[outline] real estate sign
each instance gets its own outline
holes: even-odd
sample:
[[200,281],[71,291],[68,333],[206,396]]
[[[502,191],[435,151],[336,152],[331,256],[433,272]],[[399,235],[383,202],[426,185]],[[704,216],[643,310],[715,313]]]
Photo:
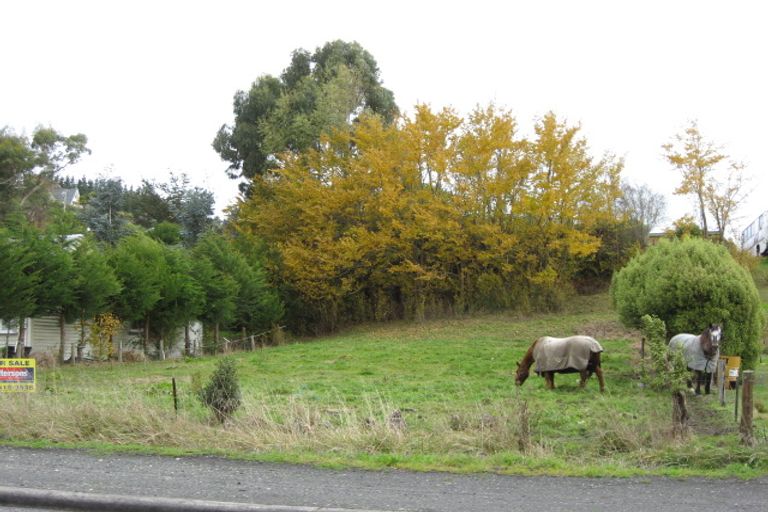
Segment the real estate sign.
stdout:
[[35,392],[35,366],[36,360],[25,358],[23,359],[0,359],[0,392]]

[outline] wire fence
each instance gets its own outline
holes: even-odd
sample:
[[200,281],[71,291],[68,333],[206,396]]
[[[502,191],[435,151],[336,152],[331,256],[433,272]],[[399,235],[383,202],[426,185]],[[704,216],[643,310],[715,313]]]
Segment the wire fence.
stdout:
[[214,341],[204,343],[203,348],[203,354],[209,354],[228,353],[238,351],[254,351],[269,346],[279,345],[283,343],[284,339],[284,326],[276,326],[266,331],[232,339],[222,336],[218,343]]

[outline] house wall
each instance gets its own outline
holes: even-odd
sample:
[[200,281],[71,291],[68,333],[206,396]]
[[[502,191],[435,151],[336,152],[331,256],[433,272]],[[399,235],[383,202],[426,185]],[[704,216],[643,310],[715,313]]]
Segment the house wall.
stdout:
[[[29,347],[34,352],[47,352],[58,357],[60,342],[60,334],[59,321],[57,317],[39,317],[26,320],[25,347]],[[123,328],[112,338],[116,350],[120,340],[124,351],[135,350],[140,351],[141,331]],[[80,323],[65,324],[65,346],[64,359],[70,359],[73,349],[76,353],[80,335]],[[184,328],[178,330],[171,346],[165,346],[166,357],[171,358],[184,356]],[[192,322],[189,331],[193,354],[202,354],[202,342],[203,330],[201,322]],[[6,346],[15,347],[18,340],[18,330],[16,326],[6,326],[0,323],[0,346]],[[84,357],[92,357],[92,352],[90,344],[86,344],[83,354]],[[148,348],[148,354],[152,356],[157,355],[156,350],[153,346]]]
[[743,230],[741,238],[741,246],[743,250],[754,255],[758,255],[758,245],[760,253],[764,253],[768,247],[768,211],[764,212],[748,226]]
[[[59,354],[59,349],[61,337],[58,317],[40,317],[29,319],[25,343],[26,346],[31,346],[33,351],[38,352],[48,352],[55,355]],[[64,332],[65,336],[64,340],[65,346],[64,358],[69,359],[72,351],[73,345],[76,347],[80,338],[80,328],[79,324],[65,324]]]

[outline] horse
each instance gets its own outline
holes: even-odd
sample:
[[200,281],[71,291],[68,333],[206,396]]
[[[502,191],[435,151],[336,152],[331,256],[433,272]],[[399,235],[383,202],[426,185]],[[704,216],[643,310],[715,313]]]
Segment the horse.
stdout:
[[[719,345],[722,338],[722,327],[718,324],[710,324],[699,336],[686,333],[678,334],[671,338],[668,345],[669,349],[678,349],[682,351],[688,369],[694,373],[696,380],[695,394],[700,395],[701,383],[705,383],[705,394],[710,394],[711,375],[716,368],[719,354]],[[690,379],[687,384],[692,387]]]
[[593,373],[597,375],[601,392],[605,391],[605,386],[601,364],[601,354],[603,347],[595,339],[588,336],[574,336],[563,338],[545,336],[538,339],[530,346],[521,362],[518,362],[515,381],[516,385],[521,386],[529,376],[530,368],[535,361],[537,365],[536,372],[544,377],[547,389],[555,389],[554,373],[580,373],[580,388],[584,388],[588,379]]

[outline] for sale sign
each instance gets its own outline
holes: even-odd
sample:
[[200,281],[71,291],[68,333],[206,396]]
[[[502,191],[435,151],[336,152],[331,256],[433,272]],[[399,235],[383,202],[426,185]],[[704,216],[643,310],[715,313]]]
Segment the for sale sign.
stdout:
[[35,391],[35,359],[0,359],[0,392],[31,392]]

